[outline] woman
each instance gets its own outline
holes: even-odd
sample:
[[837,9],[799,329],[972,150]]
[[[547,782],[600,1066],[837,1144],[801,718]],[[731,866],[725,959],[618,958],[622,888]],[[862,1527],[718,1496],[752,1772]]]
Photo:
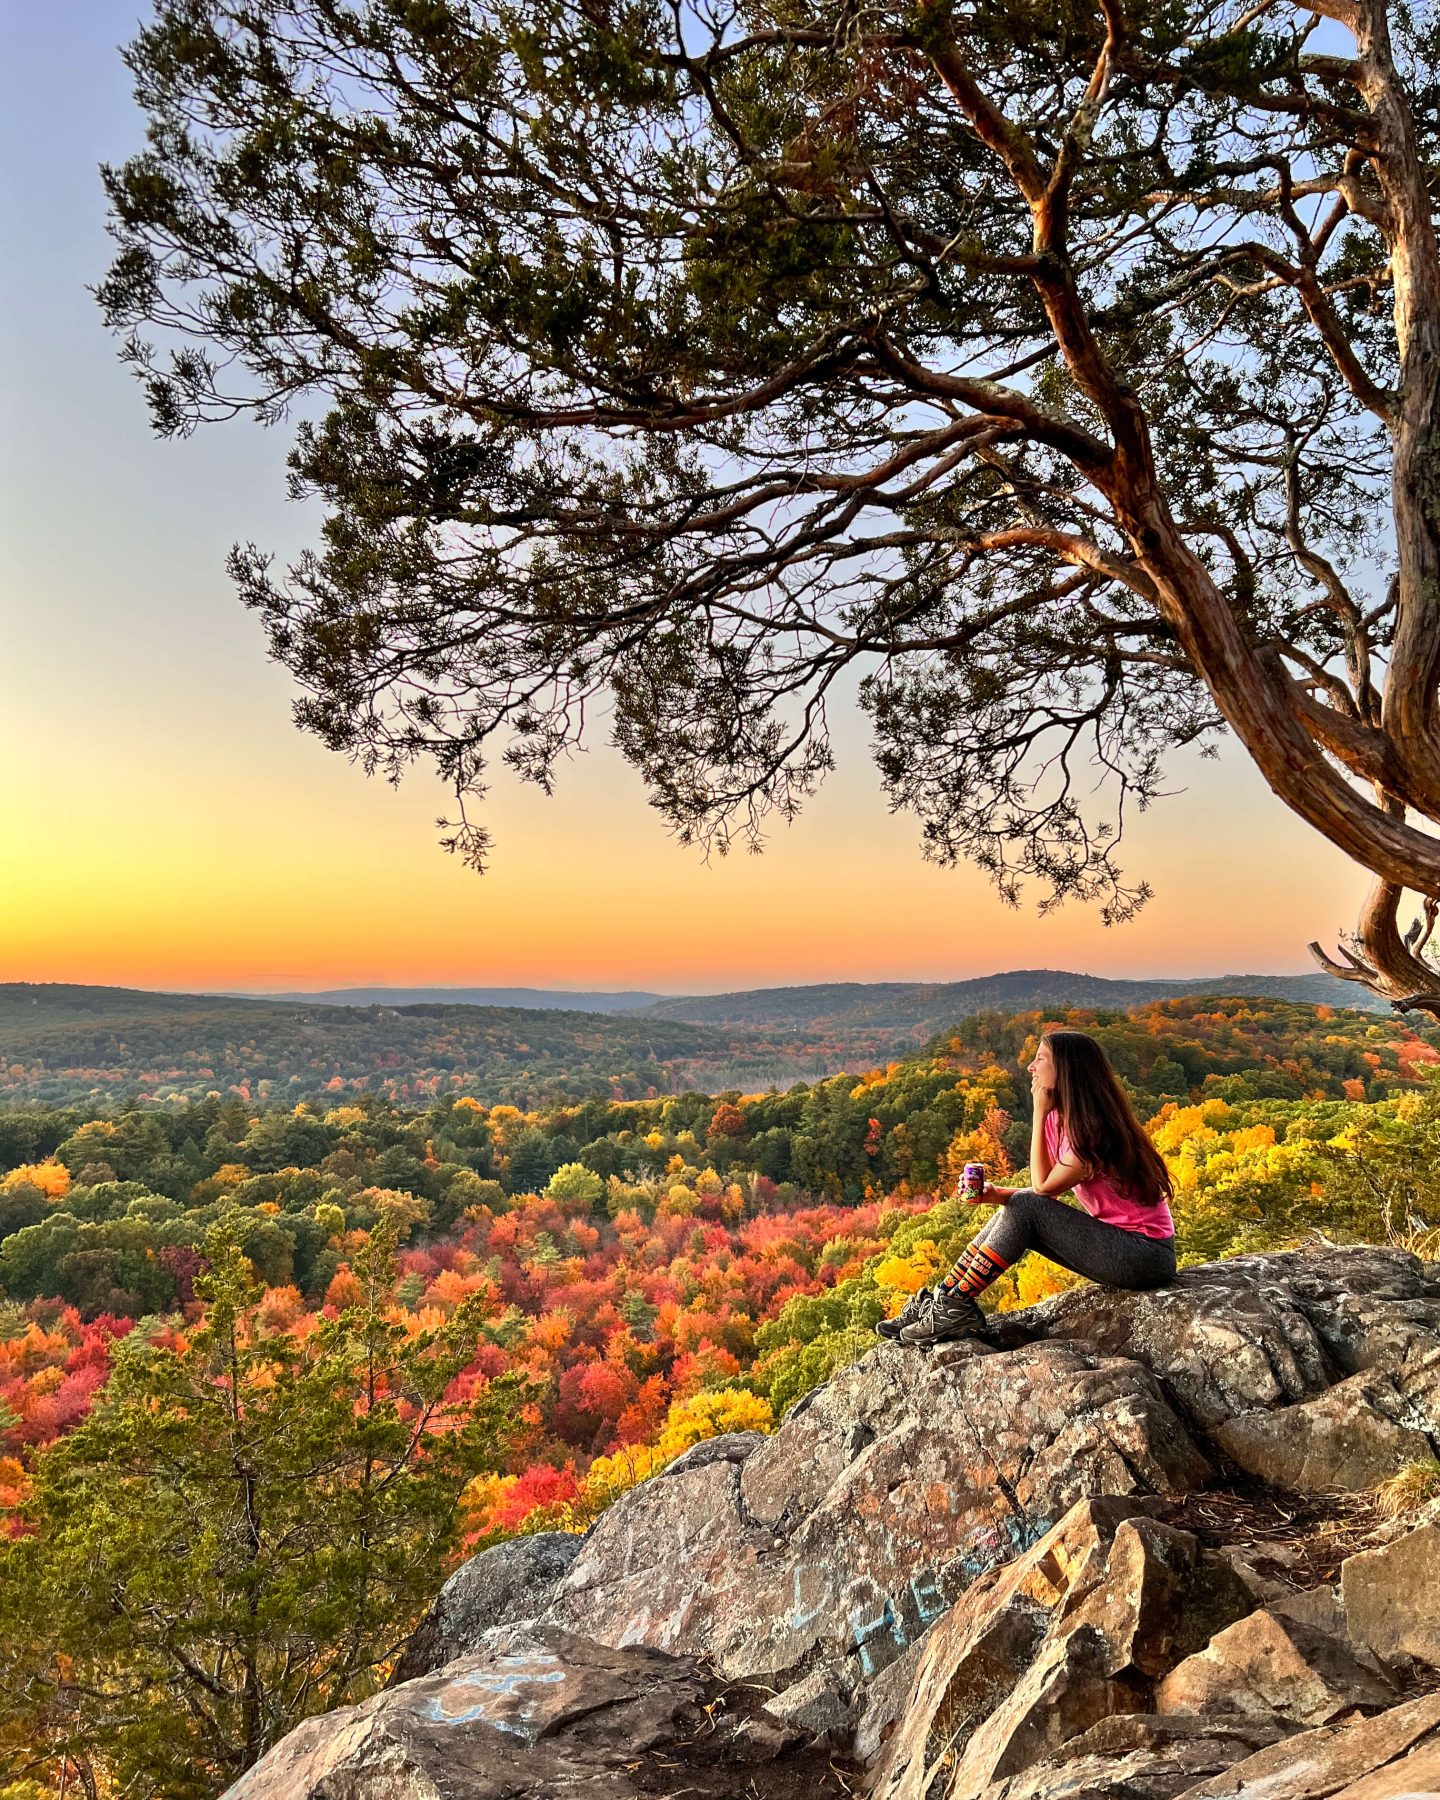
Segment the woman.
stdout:
[[[1163,1161],[1146,1134],[1099,1043],[1082,1032],[1058,1029],[1043,1036],[1030,1069],[1034,1102],[1030,1159],[1031,1187],[1021,1190],[986,1185],[973,1203],[998,1203],[1000,1211],[962,1253],[939,1287],[916,1295],[898,1318],[881,1322],[880,1333],[911,1345],[928,1345],[981,1331],[985,1320],[975,1296],[1032,1248],[1071,1271],[1112,1287],[1146,1289],[1168,1285],[1176,1271],[1170,1180]],[[1084,1211],[1064,1204],[1057,1196],[1072,1190]]]

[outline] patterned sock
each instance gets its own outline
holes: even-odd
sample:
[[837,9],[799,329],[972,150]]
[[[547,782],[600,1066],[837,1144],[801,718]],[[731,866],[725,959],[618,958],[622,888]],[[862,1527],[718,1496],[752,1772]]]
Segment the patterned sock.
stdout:
[[991,1250],[982,1245],[971,1243],[961,1254],[941,1284],[942,1291],[949,1293],[960,1293],[973,1296],[979,1293],[1009,1266]]

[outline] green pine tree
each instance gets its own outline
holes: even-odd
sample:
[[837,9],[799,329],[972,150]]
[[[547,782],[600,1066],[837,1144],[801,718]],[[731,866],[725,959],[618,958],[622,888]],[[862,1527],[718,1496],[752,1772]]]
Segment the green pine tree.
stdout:
[[0,1547],[0,1780],[57,1775],[63,1758],[88,1793],[189,1800],[218,1793],[304,1717],[355,1700],[381,1685],[387,1665],[439,1583],[457,1535],[457,1496],[475,1472],[502,1467],[527,1393],[522,1379],[506,1376],[461,1405],[446,1398],[480,1338],[479,1309],[466,1302],[440,1328],[411,1337],[390,1315],[394,1231],[382,1222],[354,1261],[362,1298],[303,1338],[265,1328],[259,1287],[229,1219],[206,1240],[205,1321],[186,1341],[159,1341],[138,1332],[120,1346],[110,1384],[87,1422],[39,1459],[23,1535]]

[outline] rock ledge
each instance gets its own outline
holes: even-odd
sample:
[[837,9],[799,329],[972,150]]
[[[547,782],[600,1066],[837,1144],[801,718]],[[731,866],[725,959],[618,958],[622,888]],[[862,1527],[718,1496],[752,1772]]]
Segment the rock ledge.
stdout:
[[797,1407],[773,1436],[719,1439],[618,1500],[583,1540],[522,1539],[479,1557],[452,1576],[385,1694],[301,1726],[230,1792],[247,1800],[541,1800],[542,1796],[870,1794],[877,1800],[1259,1800],[1368,1800],[1440,1787],[1440,1568],[1440,1506],[1382,1528],[1331,1569],[1320,1545],[1184,1527],[1241,1483],[1317,1513],[1440,1450],[1440,1269],[1397,1250],[1359,1249],[1242,1258],[1185,1272],[1173,1288],[1143,1295],[1087,1287],[992,1322],[990,1338],[922,1353],[882,1344]]

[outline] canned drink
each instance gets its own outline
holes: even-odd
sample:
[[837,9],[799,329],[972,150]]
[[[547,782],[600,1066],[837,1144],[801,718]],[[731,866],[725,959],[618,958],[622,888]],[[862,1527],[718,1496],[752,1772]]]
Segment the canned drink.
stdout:
[[986,1169],[984,1164],[972,1162],[965,1165],[962,1176],[962,1188],[964,1193],[976,1198],[983,1193],[986,1183]]

